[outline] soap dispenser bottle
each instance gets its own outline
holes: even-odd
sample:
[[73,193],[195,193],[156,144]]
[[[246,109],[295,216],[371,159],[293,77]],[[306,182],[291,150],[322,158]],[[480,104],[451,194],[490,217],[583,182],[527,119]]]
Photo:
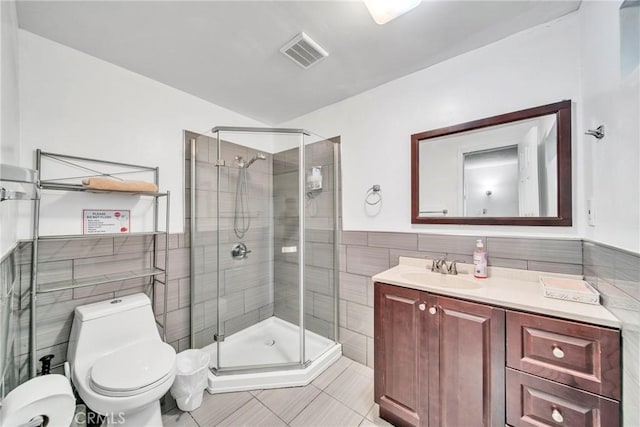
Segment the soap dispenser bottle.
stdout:
[[485,251],[483,243],[481,239],[477,239],[476,248],[473,254],[474,274],[475,278],[487,278],[488,274],[487,261],[487,252]]

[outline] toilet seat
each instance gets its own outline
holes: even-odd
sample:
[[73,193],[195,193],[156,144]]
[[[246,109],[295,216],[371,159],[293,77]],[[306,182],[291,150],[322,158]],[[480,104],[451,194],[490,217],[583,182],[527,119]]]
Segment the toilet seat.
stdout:
[[148,340],[138,342],[106,355],[96,361],[90,371],[90,386],[96,392],[106,396],[123,397],[139,394],[156,387],[171,378],[174,371],[175,359],[175,351],[169,344],[156,340]]

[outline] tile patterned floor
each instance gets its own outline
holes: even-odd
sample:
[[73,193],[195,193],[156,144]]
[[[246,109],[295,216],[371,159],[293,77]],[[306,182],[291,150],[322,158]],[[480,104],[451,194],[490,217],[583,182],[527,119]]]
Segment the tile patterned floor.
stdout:
[[304,427],[308,426],[329,427],[355,427],[388,426],[392,425],[377,417],[378,409],[373,400],[373,370],[349,359],[343,357],[307,386],[210,395],[206,392],[201,407],[188,413],[175,408],[163,414],[163,422],[166,427],[261,426],[283,426]]

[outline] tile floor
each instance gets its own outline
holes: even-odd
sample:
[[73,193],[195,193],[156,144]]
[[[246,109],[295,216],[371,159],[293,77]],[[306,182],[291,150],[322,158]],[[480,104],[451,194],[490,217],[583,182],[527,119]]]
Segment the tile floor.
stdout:
[[259,426],[292,426],[296,427],[309,426],[336,427],[359,426],[388,426],[392,425],[378,417],[378,409],[373,400],[373,370],[347,358],[342,357],[308,386],[298,387],[240,392],[212,395],[206,392],[201,407],[189,413],[181,411],[175,408],[163,414],[164,427]]

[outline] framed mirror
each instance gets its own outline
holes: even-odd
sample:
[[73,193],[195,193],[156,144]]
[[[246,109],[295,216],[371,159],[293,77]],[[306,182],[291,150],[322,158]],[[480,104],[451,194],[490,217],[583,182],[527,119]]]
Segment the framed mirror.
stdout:
[[411,135],[412,224],[524,225],[529,226],[572,226],[571,147],[571,100],[559,102]]

